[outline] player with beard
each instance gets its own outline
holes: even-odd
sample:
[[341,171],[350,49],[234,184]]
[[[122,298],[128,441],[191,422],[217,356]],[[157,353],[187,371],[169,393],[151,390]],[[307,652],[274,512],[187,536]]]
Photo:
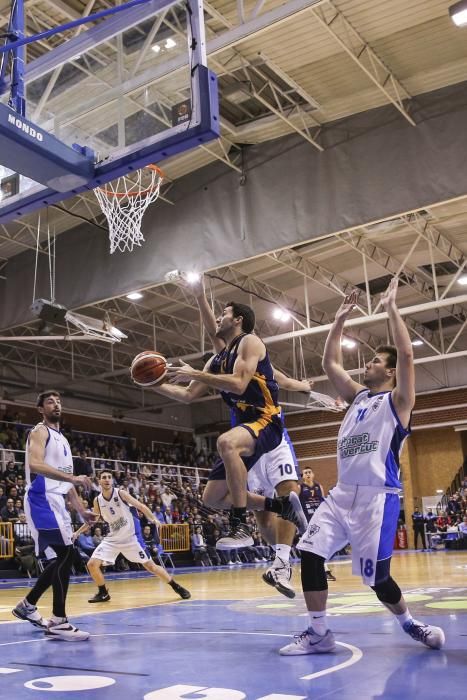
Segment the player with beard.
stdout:
[[396,305],[398,280],[394,277],[380,300],[386,311],[395,346],[380,346],[366,365],[363,385],[355,382],[342,366],[341,343],[344,324],[356,304],[357,296],[355,292],[345,298],[337,313],[326,342],[323,358],[323,368],[337,391],[350,405],[339,430],[337,451],[338,455],[338,482],[314,514],[298,545],[302,553],[302,585],[310,620],[308,629],[279,651],[283,656],[334,652],[336,647],[333,632],[328,628],[326,613],[328,587],[324,567],[324,561],[350,541],[352,549],[352,571],[374,590],[378,598],[396,618],[404,632],[428,647],[438,649],[444,645],[443,629],[419,622],[412,617],[399,587],[390,574],[390,564],[400,508],[399,495],[401,490],[399,458],[403,443],[410,433],[411,414],[415,401],[415,371],[410,336]]

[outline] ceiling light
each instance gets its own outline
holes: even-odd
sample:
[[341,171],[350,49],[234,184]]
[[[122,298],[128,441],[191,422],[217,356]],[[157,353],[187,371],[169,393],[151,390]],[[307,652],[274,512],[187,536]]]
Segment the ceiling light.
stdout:
[[414,346],[420,346],[424,344],[422,340],[420,339],[414,339],[411,344]]
[[467,25],[467,0],[462,0],[449,7],[449,13],[453,22],[458,26],[463,26]]
[[174,39],[170,38],[168,38],[165,43],[165,48],[168,49],[172,48],[176,46],[176,42]]
[[291,317],[290,313],[287,311],[277,307],[273,310],[273,317],[277,320],[279,320],[283,322],[288,321]]
[[133,301],[134,299],[135,301],[140,299],[143,298],[143,294],[137,291],[135,291],[126,295],[126,298]]
[[437,489],[436,492],[438,494],[442,494],[445,492],[441,489]]
[[341,341],[341,346],[350,349],[352,349],[356,347],[356,342],[353,340],[349,338],[343,338]]
[[185,273],[185,278],[188,283],[191,284],[195,283],[200,280],[200,274],[194,271],[190,271]]
[[156,45],[152,45],[151,48],[155,53],[159,53],[161,50],[161,46],[158,44],[154,44]]
[[467,275],[462,275],[464,276],[459,277],[457,281],[458,283],[459,284],[463,286],[467,285]]

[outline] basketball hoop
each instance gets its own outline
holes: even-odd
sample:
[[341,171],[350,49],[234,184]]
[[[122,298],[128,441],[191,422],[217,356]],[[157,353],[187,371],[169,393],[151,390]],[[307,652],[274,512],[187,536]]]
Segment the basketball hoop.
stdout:
[[[123,252],[132,250],[135,245],[141,246],[144,241],[144,237],[141,231],[141,223],[145,212],[149,205],[158,198],[164,174],[156,165],[151,164],[135,173],[137,179],[131,180],[126,176],[121,177],[104,187],[99,187],[94,190],[99,203],[107,219],[109,228],[110,254],[117,249]],[[149,182],[142,183],[149,175]]]

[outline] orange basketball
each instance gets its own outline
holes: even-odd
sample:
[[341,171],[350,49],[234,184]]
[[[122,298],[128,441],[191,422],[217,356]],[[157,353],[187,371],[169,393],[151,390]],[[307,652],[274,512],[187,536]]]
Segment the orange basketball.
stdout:
[[164,380],[167,370],[167,361],[165,357],[156,351],[147,350],[140,353],[133,360],[130,369],[132,379],[137,385],[145,387],[154,386],[160,383]]

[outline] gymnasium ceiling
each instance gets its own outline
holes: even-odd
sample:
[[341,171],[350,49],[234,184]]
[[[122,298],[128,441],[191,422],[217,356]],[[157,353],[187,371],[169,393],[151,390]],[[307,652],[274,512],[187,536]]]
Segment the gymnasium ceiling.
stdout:
[[[337,0],[333,2],[305,0],[212,0],[205,2],[208,55],[210,41],[225,34],[229,38],[242,25],[248,36],[207,57],[210,67],[220,76],[222,136],[217,142],[164,162],[166,201],[179,178],[218,159],[241,175],[242,147],[295,133],[313,145],[319,144],[319,129],[331,121],[388,104],[416,128],[417,95],[461,82],[467,74],[467,28],[455,28],[448,15],[449,1],[433,0]],[[220,303],[234,296],[255,306],[260,334],[267,338],[306,327],[318,328],[330,322],[344,292],[359,288],[361,315],[377,314],[378,297],[392,274],[399,273],[402,283],[399,298],[402,307],[424,304],[424,310],[406,315],[413,339],[422,341],[414,350],[418,359],[444,355],[467,352],[466,302],[438,306],[434,302],[467,294],[467,287],[462,285],[467,253],[467,197],[399,217],[210,271],[208,290]],[[78,311],[101,318],[106,314],[130,338],[115,346],[85,342],[2,342],[4,396],[18,401],[29,400],[32,367],[36,384],[47,383],[54,372],[58,385],[84,400],[99,400],[109,411],[138,413],[142,393],[131,386],[126,368],[135,353],[155,340],[159,350],[169,356],[200,357],[209,346],[202,341],[197,308],[188,290],[165,284],[145,289],[141,300],[133,303],[124,297],[102,300]],[[116,102],[106,101],[105,91],[116,84],[115,64],[120,60],[127,75],[147,77],[145,86],[119,100],[120,120],[123,109],[125,139],[134,140],[133,128],[140,129],[158,101],[165,107],[178,101],[184,92],[173,75],[155,82],[149,77],[155,57],[146,38],[156,26],[154,18],[141,27],[81,55],[55,77],[50,74],[28,85],[29,115],[43,125],[55,123],[104,151],[112,148],[118,131]],[[321,375],[320,363],[324,334],[319,332],[268,344],[276,366],[300,377],[304,361],[307,375]],[[92,6],[78,0],[26,0],[29,31],[35,32],[80,16]],[[37,213],[0,227],[0,275],[8,275],[8,259],[36,245]],[[92,193],[66,201],[66,211],[49,208],[47,223],[57,236],[79,224],[79,216],[103,224],[102,216]],[[349,366],[357,367],[388,334],[384,319],[351,329],[356,348],[345,350]],[[459,374],[449,372],[452,361],[426,363],[423,370],[437,386],[460,385]],[[151,36],[178,36],[180,19],[176,9],[169,11]],[[28,60],[35,60],[64,40],[57,36],[29,47]],[[4,330],[4,335],[37,335],[38,321]],[[287,322],[276,321],[272,315],[276,303],[293,314]],[[40,239],[42,255],[47,252],[47,229],[42,218]],[[0,27],[7,21],[6,3],[0,1]],[[92,3],[93,13],[110,5],[106,0]],[[96,228],[96,236],[106,233]]]

